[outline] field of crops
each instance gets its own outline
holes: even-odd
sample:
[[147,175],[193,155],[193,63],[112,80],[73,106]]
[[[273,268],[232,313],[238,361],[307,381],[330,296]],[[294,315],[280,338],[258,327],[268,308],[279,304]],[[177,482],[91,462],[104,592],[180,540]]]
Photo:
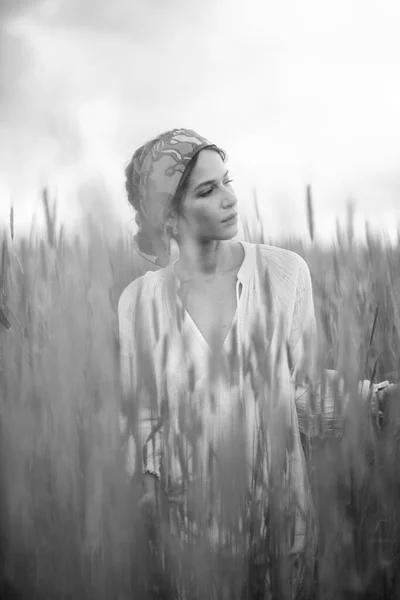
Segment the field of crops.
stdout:
[[[88,223],[85,236],[68,239],[55,222],[51,208],[44,202],[48,232],[43,238],[35,233],[16,242],[9,227],[0,234],[0,591],[3,598],[108,600],[175,598],[182,580],[190,581],[188,599],[230,598],[264,598],[257,581],[263,570],[263,556],[255,561],[248,541],[253,533],[245,530],[239,563],[236,551],[217,558],[204,547],[173,546],[168,553],[163,550],[163,528],[151,526],[138,508],[139,488],[136,481],[126,481],[118,418],[121,401],[119,369],[117,303],[123,288],[139,274],[136,256],[126,236],[107,242],[93,224]],[[372,420],[356,395],[351,400],[340,438],[304,440],[318,524],[318,567],[305,597],[322,599],[400,598],[400,402],[393,396],[380,420]],[[400,246],[390,246],[368,234],[364,244],[353,241],[351,223],[331,248],[296,241],[276,240],[275,245],[293,249],[305,258],[311,270],[324,366],[338,370],[348,383],[364,379],[400,382]],[[286,597],[279,557],[271,557],[273,599]],[[245,227],[245,237],[251,241],[270,242],[260,226]],[[268,537],[273,538],[283,521],[271,522]],[[220,482],[232,496],[235,489],[227,477]],[[312,234],[312,211],[309,205],[310,230]]]

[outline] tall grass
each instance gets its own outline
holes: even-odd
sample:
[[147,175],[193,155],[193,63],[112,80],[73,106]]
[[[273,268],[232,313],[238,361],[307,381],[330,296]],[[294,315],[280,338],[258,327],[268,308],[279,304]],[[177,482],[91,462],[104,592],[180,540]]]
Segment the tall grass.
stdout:
[[[180,589],[187,598],[290,598],[289,577],[292,566],[285,561],[291,504],[283,511],[284,488],[280,477],[288,438],[276,434],[273,443],[274,485],[261,486],[261,496],[271,489],[266,522],[256,491],[257,473],[246,473],[242,419],[239,403],[234,440],[219,448],[220,463],[211,462],[208,485],[193,488],[184,516],[161,501],[159,519],[145,518],[138,506],[140,487],[134,476],[128,483],[125,471],[118,416],[123,401],[119,375],[117,303],[123,288],[141,273],[136,256],[125,236],[107,242],[90,222],[85,237],[68,238],[56,223],[56,214],[43,194],[47,231],[45,240],[33,231],[28,239],[15,239],[14,230],[1,232],[0,315],[0,534],[1,588],[29,599],[81,599],[176,598]],[[295,250],[304,257],[311,268],[323,366],[340,370],[352,397],[340,438],[303,439],[316,513],[318,538],[317,573],[308,572],[311,588],[302,588],[306,598],[396,598],[400,596],[399,411],[394,397],[381,418],[373,422],[351,386],[360,379],[399,381],[400,312],[400,251],[368,235],[366,245],[356,245],[351,227],[339,232],[337,244],[329,250],[317,244],[310,188],[307,205],[313,246],[297,241],[275,243]],[[218,530],[227,533],[223,552],[210,552],[206,508],[211,497],[219,499]],[[186,436],[195,450],[201,439],[191,417],[189,393],[184,416]],[[274,364],[265,365],[253,375],[255,389],[261,383],[274,386]],[[244,236],[256,242],[268,242],[259,217],[254,231],[247,222]],[[268,571],[273,595],[268,597],[264,584]],[[264,341],[254,336],[262,360]],[[254,483],[250,496],[246,496],[248,478]],[[231,356],[229,374],[235,371],[235,356]]]

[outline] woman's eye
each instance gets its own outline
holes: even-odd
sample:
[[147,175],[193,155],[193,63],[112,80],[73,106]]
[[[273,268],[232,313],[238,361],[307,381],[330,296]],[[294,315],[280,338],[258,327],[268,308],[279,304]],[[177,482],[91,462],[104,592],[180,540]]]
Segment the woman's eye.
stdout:
[[200,197],[204,197],[208,196],[212,193],[213,189],[214,188],[209,188],[211,189],[205,190],[205,191],[200,193],[199,195]]
[[[214,187],[212,187],[208,189],[203,191],[204,192],[199,193],[199,197],[205,197],[209,196],[213,193],[214,189]],[[230,179],[223,182],[223,185],[226,186],[230,185],[233,181],[234,180]]]

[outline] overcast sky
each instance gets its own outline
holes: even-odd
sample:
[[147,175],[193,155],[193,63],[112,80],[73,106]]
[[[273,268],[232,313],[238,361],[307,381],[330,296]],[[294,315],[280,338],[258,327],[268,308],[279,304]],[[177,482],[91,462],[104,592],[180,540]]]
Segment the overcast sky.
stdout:
[[80,206],[87,206],[107,222],[112,214],[128,224],[131,216],[124,194],[123,169],[136,147],[155,134],[173,127],[191,127],[226,149],[243,213],[249,210],[253,186],[257,189],[266,228],[273,235],[305,232],[305,185],[312,183],[318,235],[327,238],[334,230],[337,215],[343,220],[348,197],[356,199],[360,225],[365,217],[384,230],[394,231],[400,218],[400,3],[396,0],[336,0],[330,3],[323,0],[241,0],[50,0],[0,0],[0,218],[7,218],[10,198],[14,198],[17,227],[23,227],[38,210],[38,192],[45,183],[58,194],[61,218],[71,221],[78,218]]

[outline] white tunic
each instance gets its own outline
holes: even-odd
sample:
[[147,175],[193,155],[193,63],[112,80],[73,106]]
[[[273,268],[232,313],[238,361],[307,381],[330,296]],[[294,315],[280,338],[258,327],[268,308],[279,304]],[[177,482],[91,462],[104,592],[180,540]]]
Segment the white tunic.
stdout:
[[[305,262],[297,253],[271,246],[241,242],[245,255],[237,276],[237,309],[232,325],[219,354],[210,347],[177,296],[179,281],[174,272],[174,264],[154,272],[149,272],[129,285],[122,294],[118,305],[122,382],[126,395],[131,395],[134,414],[127,429],[127,417],[122,418],[121,425],[129,437],[126,469],[132,474],[138,467],[156,473],[161,479],[170,498],[184,498],[190,482],[202,496],[204,510],[210,512],[211,482],[214,473],[213,458],[218,457],[227,470],[231,464],[233,478],[236,471],[246,473],[248,488],[252,483],[253,465],[258,462],[262,471],[257,487],[257,495],[268,505],[269,488],[279,489],[281,503],[294,501],[297,506],[292,549],[297,552],[304,545],[306,522],[313,512],[300,433],[312,434],[320,423],[325,432],[334,433],[340,425],[340,416],[335,413],[336,372],[324,371],[327,387],[322,403],[319,386],[311,409],[306,387],[301,385],[306,374],[317,377],[315,363],[316,325],[310,273]],[[218,516],[214,516],[208,535],[215,541]],[[262,461],[256,461],[257,443],[262,447]],[[361,395],[366,396],[369,381],[360,386]],[[276,484],[279,471],[284,485]],[[243,455],[248,466],[241,470]]]

